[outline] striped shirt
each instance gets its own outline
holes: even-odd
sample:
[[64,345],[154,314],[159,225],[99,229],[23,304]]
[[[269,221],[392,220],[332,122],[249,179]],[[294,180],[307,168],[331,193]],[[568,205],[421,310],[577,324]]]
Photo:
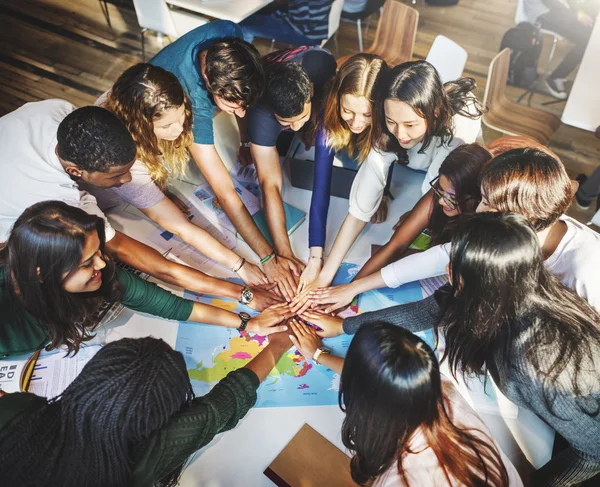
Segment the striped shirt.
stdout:
[[275,11],[277,17],[284,19],[294,30],[312,40],[320,41],[328,38],[329,14],[333,0],[289,0],[287,11]]

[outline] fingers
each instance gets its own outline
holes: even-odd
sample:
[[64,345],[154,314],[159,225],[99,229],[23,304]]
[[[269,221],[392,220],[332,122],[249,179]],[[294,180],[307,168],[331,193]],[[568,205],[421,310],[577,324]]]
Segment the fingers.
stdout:
[[299,349],[300,348],[300,344],[297,338],[292,334],[289,335],[290,340],[295,347]]
[[280,332],[284,332],[288,330],[288,326],[284,325],[278,325],[274,326],[271,326],[264,329],[260,334],[262,336],[267,336],[276,333]]
[[285,301],[291,302],[293,298],[293,293],[292,288],[286,279],[281,279],[277,282],[280,291],[285,299],[287,300]]

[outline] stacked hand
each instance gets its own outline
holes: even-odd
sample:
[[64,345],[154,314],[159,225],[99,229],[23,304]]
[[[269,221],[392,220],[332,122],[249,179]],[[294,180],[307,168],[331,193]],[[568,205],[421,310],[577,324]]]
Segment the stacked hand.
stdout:
[[293,344],[304,357],[307,360],[311,360],[318,347],[322,346],[322,341],[313,328],[307,325],[301,323],[294,319],[290,321],[290,327],[294,334],[288,336]]
[[277,284],[268,284],[260,287],[252,287],[253,297],[252,301],[248,305],[249,307],[258,311],[262,311],[273,305],[282,303],[285,301],[277,291]]
[[[348,306],[352,301],[356,294],[351,284],[344,284],[341,285],[325,288],[314,289],[308,293],[308,299],[311,304],[310,308],[316,308],[320,309],[325,313],[330,313]],[[294,305],[294,310],[297,308]],[[303,308],[307,309],[308,307]]]
[[270,283],[276,283],[279,290],[283,296],[288,302],[292,301],[298,286],[298,279],[304,266],[302,263],[293,257],[286,257],[278,255],[264,265],[264,271]]
[[263,286],[269,284],[268,278],[258,266],[249,262],[245,262],[243,266],[239,269],[237,273],[242,280],[249,286]]
[[262,336],[266,336],[271,334],[288,330],[288,327],[284,324],[279,324],[293,316],[291,309],[287,303],[282,303],[271,306],[255,317],[249,320],[246,329],[249,332],[258,334]]

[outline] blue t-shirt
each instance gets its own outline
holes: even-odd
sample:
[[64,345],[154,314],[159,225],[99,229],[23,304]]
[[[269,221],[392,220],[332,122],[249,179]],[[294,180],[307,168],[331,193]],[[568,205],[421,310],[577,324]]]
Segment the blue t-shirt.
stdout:
[[223,38],[243,38],[242,29],[236,24],[230,21],[220,20],[208,23],[193,30],[166,47],[150,60],[151,64],[161,67],[175,74],[191,100],[194,120],[192,129],[195,143],[214,145],[213,120],[216,106],[210,94],[207,90],[205,82],[200,70],[199,53]]

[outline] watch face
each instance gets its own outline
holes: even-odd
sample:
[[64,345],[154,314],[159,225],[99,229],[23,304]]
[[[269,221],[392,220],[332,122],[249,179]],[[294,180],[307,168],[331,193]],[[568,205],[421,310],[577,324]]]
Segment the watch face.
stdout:
[[252,301],[253,297],[253,293],[250,288],[245,287],[242,291],[241,296],[241,300],[243,304],[248,304]]
[[247,313],[242,311],[242,312],[239,313],[240,318],[244,320],[250,320],[251,318],[251,316]]

